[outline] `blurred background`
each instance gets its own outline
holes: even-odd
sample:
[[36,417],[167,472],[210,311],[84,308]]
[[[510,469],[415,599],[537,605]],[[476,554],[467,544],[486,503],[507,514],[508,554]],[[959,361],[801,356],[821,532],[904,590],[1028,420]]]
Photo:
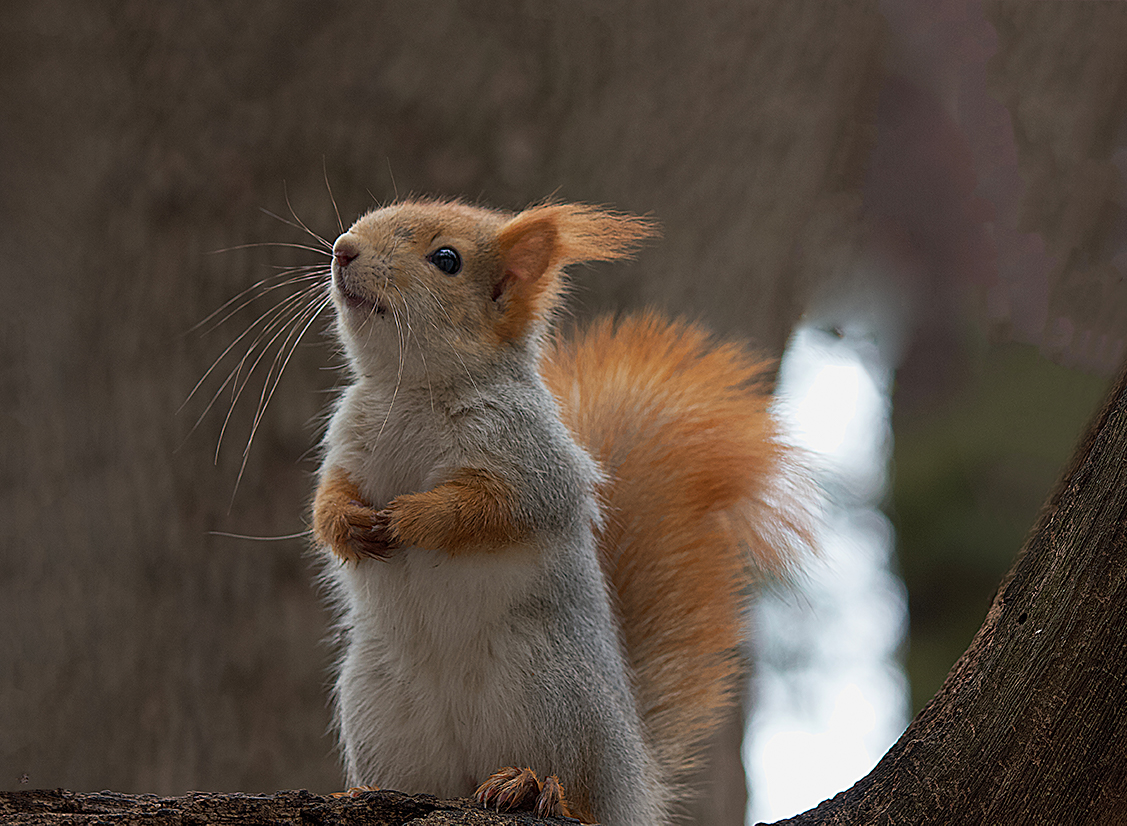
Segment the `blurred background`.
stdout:
[[[906,636],[894,627],[882,641],[911,694],[886,702],[912,715],[934,692],[981,622],[996,587],[1125,354],[1127,229],[1123,187],[1127,142],[1127,5],[1118,2],[734,0],[557,4],[535,0],[464,3],[103,2],[7,0],[0,11],[0,771],[0,787],[159,792],[338,788],[342,782],[328,729],[329,634],[305,540],[249,541],[219,535],[285,536],[305,531],[319,420],[341,376],[339,357],[316,320],[296,348],[243,461],[266,371],[251,381],[229,420],[228,362],[184,402],[223,350],[279,300],[268,295],[217,327],[195,326],[232,297],[282,269],[324,262],[298,220],[328,240],[367,208],[411,193],[453,196],[513,209],[549,197],[603,204],[657,218],[665,234],[627,265],[577,268],[571,310],[575,318],[657,304],[781,357],[793,336],[854,364],[853,399],[870,392],[873,451],[863,506],[885,590],[907,596]],[[740,822],[740,800],[698,813],[700,822]],[[716,770],[712,781],[733,790],[739,781]],[[815,598],[783,598],[801,611]],[[842,429],[838,444],[863,438]]]

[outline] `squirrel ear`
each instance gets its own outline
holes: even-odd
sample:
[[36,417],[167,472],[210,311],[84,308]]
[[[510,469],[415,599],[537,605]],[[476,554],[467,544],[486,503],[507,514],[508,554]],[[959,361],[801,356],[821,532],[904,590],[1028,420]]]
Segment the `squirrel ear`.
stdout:
[[603,211],[585,205],[573,204],[549,204],[528,209],[514,217],[501,230],[499,240],[502,255],[518,277],[536,279],[548,270],[583,261],[608,261],[630,256],[642,241],[657,234],[656,225],[650,220],[634,216]]
[[538,281],[558,264],[558,231],[550,216],[532,215],[531,209],[515,217],[503,228],[499,236],[498,243],[502,256],[503,280],[531,283]]
[[584,205],[549,204],[530,208],[516,215],[499,231],[498,242],[502,263],[502,274],[492,293],[494,300],[506,296],[506,316],[514,316],[509,323],[513,330],[523,329],[531,319],[543,319],[554,307],[561,291],[561,270],[569,264],[587,261],[609,261],[629,256],[641,241],[657,234],[655,225],[647,219],[602,211]]

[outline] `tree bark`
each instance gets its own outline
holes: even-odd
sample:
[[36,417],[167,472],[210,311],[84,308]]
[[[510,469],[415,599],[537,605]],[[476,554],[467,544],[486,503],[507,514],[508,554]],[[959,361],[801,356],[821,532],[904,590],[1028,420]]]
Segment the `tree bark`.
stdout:
[[491,824],[498,826],[526,826],[544,821],[526,814],[500,814],[464,800],[442,800],[426,795],[410,796],[392,791],[371,791],[352,799],[317,795],[304,791],[285,791],[270,795],[192,793],[177,798],[103,792],[84,794],[61,790],[38,791],[0,792],[0,822],[17,826],[110,826],[186,826],[193,823],[214,826],[265,824],[275,826],[316,824],[320,826],[397,826],[410,822],[425,826]]
[[851,788],[800,816],[778,822],[795,826],[842,824],[1103,824],[1127,822],[1127,528],[1127,364],[1104,407],[1090,427],[1010,572],[1002,581],[985,622],[940,689],[872,772]]

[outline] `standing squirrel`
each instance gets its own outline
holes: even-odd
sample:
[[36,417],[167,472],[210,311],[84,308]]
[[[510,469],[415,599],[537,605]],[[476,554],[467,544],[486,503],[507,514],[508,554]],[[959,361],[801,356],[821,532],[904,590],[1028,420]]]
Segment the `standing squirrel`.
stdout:
[[763,385],[766,365],[733,344],[717,344],[698,327],[647,314],[598,322],[569,340],[549,332],[569,263],[622,259],[655,230],[646,220],[578,205],[546,204],[513,215],[454,202],[422,201],[393,204],[362,216],[332,247],[332,287],[338,332],[354,376],[330,419],[313,511],[313,532],[329,561],[325,571],[341,617],[345,646],[335,689],[336,715],[348,782],[456,797],[616,826],[668,824],[681,780],[723,709],[733,701],[747,592],[757,572],[786,568],[800,523],[780,485],[789,459]]

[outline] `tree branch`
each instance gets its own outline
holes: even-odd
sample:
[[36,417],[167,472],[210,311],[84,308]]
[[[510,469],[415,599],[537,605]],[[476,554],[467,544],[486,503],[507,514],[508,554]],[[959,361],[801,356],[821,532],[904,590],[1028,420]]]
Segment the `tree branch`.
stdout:
[[161,798],[154,795],[132,795],[108,792],[86,794],[60,790],[0,792],[0,822],[14,826],[179,826],[193,825],[226,826],[253,824],[316,826],[397,826],[411,822],[427,826],[485,826],[529,826],[548,822],[525,814],[501,814],[465,800],[442,800],[426,795],[410,796],[392,791],[370,791],[353,798],[325,797],[302,791],[285,791],[270,795],[252,795],[237,793],[193,793],[180,797]]

